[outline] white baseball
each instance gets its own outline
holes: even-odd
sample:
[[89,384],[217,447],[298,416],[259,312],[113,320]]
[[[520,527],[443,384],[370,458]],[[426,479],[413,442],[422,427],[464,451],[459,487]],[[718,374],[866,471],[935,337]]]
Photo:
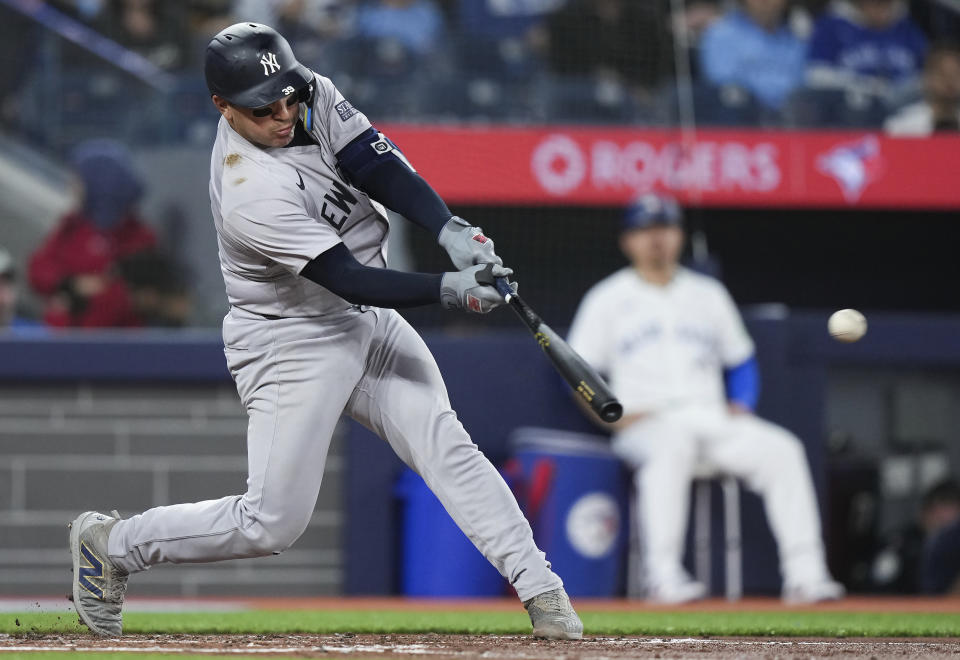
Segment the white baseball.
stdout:
[[842,309],[833,313],[828,320],[828,330],[831,336],[838,341],[848,343],[856,342],[863,337],[867,330],[867,321],[863,314],[854,309]]

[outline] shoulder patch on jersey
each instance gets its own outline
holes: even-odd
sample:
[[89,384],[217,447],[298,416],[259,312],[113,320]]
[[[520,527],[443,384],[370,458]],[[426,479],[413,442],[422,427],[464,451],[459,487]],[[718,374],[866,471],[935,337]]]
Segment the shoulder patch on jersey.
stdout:
[[242,157],[237,153],[231,153],[225,157],[224,161],[224,165],[228,167],[235,167],[240,161]]
[[346,121],[357,114],[357,110],[347,101],[345,100],[335,105],[335,107],[342,121]]

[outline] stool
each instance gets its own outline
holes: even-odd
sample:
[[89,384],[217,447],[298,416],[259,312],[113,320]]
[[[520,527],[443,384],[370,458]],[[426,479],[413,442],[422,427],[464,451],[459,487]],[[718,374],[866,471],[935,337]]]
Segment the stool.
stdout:
[[[736,478],[728,475],[718,475],[704,466],[700,466],[694,473],[692,506],[693,510],[694,577],[706,586],[709,594],[711,590],[711,518],[712,482],[718,479],[724,499],[724,525],[725,595],[729,601],[740,600],[743,592],[742,546],[739,485]],[[639,513],[636,509],[636,497],[631,497],[631,528],[628,564],[627,593],[629,597],[641,597],[645,590],[643,571],[641,532],[639,521]]]
[[[714,478],[719,479],[724,501],[724,530],[725,592],[726,598],[731,601],[739,600],[742,596],[742,548],[740,510],[740,494],[738,480],[731,476],[722,475]],[[712,478],[698,475],[694,483],[694,570],[696,579],[707,587],[707,592],[711,593],[711,520]]]

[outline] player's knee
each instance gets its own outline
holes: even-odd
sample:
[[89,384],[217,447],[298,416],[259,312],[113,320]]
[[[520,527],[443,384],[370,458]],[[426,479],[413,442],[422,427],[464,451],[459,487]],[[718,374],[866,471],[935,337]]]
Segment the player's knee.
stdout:
[[264,556],[281,553],[290,547],[303,533],[309,523],[310,515],[302,515],[290,512],[275,514],[260,512],[252,517],[252,524],[246,527],[248,541],[251,546],[252,553],[258,556]]
[[257,553],[262,556],[279,554],[288,549],[305,531],[307,525],[294,524],[281,520],[267,525],[259,525],[260,529],[251,540]]
[[802,461],[806,461],[806,455],[804,447],[801,441],[794,435],[786,430],[778,429],[767,444],[769,458],[769,462],[777,464],[783,464],[791,466],[796,466]]
[[693,444],[677,439],[664,439],[663,441],[649,446],[644,452],[646,460],[643,462],[650,465],[683,471],[692,470],[696,461],[696,449]]

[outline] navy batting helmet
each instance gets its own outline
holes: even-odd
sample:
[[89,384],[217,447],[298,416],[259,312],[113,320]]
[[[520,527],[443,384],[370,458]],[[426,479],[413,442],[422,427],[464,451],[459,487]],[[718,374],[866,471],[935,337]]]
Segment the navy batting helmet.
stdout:
[[271,27],[254,23],[237,23],[221,31],[207,45],[205,57],[205,78],[210,93],[221,97],[234,105],[247,108],[255,108],[269,105],[295,91],[301,91],[310,86],[314,79],[312,72],[297,61],[290,46],[284,37]]
[[622,227],[624,231],[634,229],[644,229],[656,226],[682,226],[683,214],[681,207],[673,197],[654,193],[647,193],[634,200],[626,210],[622,219]]

